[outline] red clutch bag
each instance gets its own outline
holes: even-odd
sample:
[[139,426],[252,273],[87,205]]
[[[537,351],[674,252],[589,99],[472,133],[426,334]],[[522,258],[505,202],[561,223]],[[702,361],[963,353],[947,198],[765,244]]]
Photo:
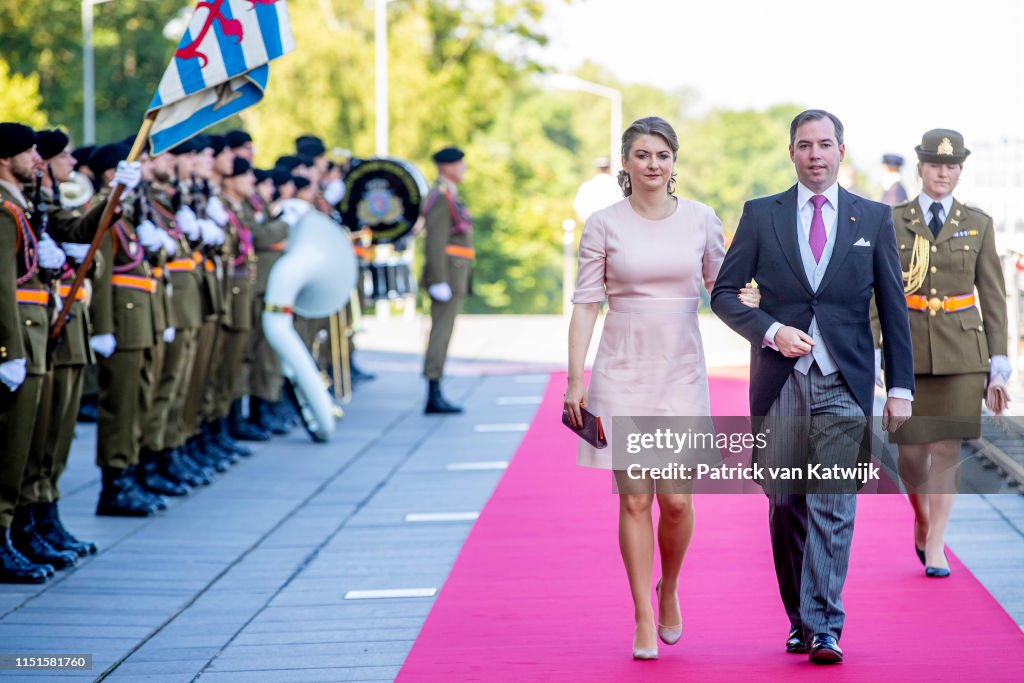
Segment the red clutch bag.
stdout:
[[600,449],[607,447],[607,443],[600,416],[595,415],[584,407],[581,407],[582,423],[582,427],[577,428],[572,426],[569,421],[568,411],[563,410],[562,423],[581,438],[595,448]]

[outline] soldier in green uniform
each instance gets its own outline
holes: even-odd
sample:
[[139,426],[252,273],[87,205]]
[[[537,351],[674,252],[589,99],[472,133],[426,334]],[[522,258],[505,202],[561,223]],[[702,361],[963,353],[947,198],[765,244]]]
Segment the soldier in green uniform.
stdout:
[[[32,461],[31,443],[43,388],[53,380],[48,370],[47,347],[51,312],[55,312],[59,282],[51,276],[66,264],[66,257],[52,239],[79,241],[89,239],[98,224],[99,211],[84,217],[58,215],[45,234],[39,228],[50,215],[38,210],[25,198],[24,186],[33,182],[41,160],[35,148],[36,136],[30,128],[16,123],[0,123],[0,239],[4,242],[0,250],[8,258],[0,260],[0,377],[0,456],[0,582],[42,582],[53,573],[53,568],[74,565],[78,556],[75,552],[56,549],[41,536],[34,522],[35,500],[20,500],[23,491],[31,495],[35,487],[25,485],[35,481],[44,465],[38,460],[43,451],[37,450]],[[138,182],[137,167],[118,174],[128,184]]]
[[[92,346],[99,355],[99,414],[96,461],[102,472],[102,487],[96,510],[98,516],[147,516],[167,507],[163,497],[146,489],[136,478],[135,468],[139,463],[145,392],[149,391],[144,373],[147,353],[151,354],[157,338],[156,297],[158,285],[140,239],[152,243],[152,235],[142,236],[128,216],[123,215],[113,225],[101,245],[102,262],[112,264],[96,282],[90,311],[95,334],[110,335],[113,343],[100,348],[93,339]],[[118,162],[127,157],[130,148],[122,143],[98,147],[90,157],[89,166],[105,188],[109,185]]]
[[177,148],[152,160],[149,199],[155,224],[164,231],[170,244],[165,244],[167,260],[164,266],[172,291],[169,314],[174,320],[173,334],[165,334],[164,359],[154,393],[152,408],[146,422],[143,453],[139,460],[146,462],[155,461],[157,471],[169,481],[190,486],[208,485],[210,480],[205,469],[183,457],[182,448],[187,436],[183,421],[184,402],[195,356],[195,344],[203,313],[201,256],[189,245],[200,238],[198,223],[190,208],[180,205],[180,194],[174,188],[178,165],[187,165],[192,153],[190,146]]
[[[270,272],[273,266],[286,250],[289,227],[288,222],[272,216],[272,197],[262,194],[273,188],[268,188],[269,182],[258,183],[261,192],[250,197],[258,224],[253,230],[253,244],[256,256],[256,279],[254,291],[253,314],[254,323],[251,336],[249,386],[249,422],[265,432],[287,433],[288,429],[281,422],[274,413],[273,407],[280,401],[283,382],[279,357],[263,335],[262,315],[265,305],[265,295]],[[264,180],[273,182],[274,172],[263,172]],[[285,182],[294,189],[290,174]],[[279,173],[277,178],[284,181],[284,176]]]
[[424,374],[428,381],[428,395],[425,410],[427,414],[461,413],[462,408],[447,401],[442,394],[440,385],[449,343],[457,315],[464,297],[471,293],[471,276],[474,253],[471,238],[472,224],[468,213],[458,198],[458,186],[462,181],[465,170],[464,153],[456,147],[447,147],[432,156],[438,170],[438,178],[425,201],[425,243],[423,281],[431,298],[431,326],[424,366]]
[[[60,246],[69,259],[62,270],[59,292],[64,308],[71,312],[60,339],[52,350],[52,369],[45,375],[40,405],[50,407],[39,411],[32,440],[31,451],[21,489],[19,505],[28,504],[36,531],[54,548],[83,556],[97,552],[94,543],[79,540],[65,529],[59,515],[58,503],[60,496],[58,483],[67,465],[82,393],[85,366],[96,362],[89,344],[88,287],[79,289],[73,302],[68,300],[75,272],[88,250],[88,244],[63,242]],[[49,224],[72,223],[82,217],[81,210],[63,208],[58,184],[68,180],[74,168],[75,160],[70,154],[68,136],[61,129],[37,131],[37,150],[43,160],[42,191],[49,214]]]
[[[249,198],[255,191],[255,176],[248,161],[241,158],[234,158],[231,172],[222,179],[222,198],[228,218],[226,226],[225,266],[230,296],[231,315],[223,323],[221,329],[221,354],[213,374],[216,428],[218,433],[227,440],[229,432],[247,439],[267,438],[266,433],[243,420],[240,390],[247,389],[241,384],[242,366],[253,324],[253,290],[256,274],[256,256],[253,244],[253,229],[257,224]],[[227,419],[230,413],[233,430],[228,429]]]
[[929,577],[948,577],[950,568],[943,551],[945,530],[955,498],[957,468],[963,438],[977,438],[980,433],[980,413],[983,396],[994,413],[1002,412],[1008,399],[1005,386],[1012,370],[1007,357],[1007,319],[1005,286],[990,216],[952,197],[968,154],[962,135],[953,130],[937,129],[926,132],[916,149],[923,188],[919,197],[893,207],[894,224],[900,252],[912,335],[916,388],[913,417],[890,438],[899,444],[899,468],[915,512],[915,549]]

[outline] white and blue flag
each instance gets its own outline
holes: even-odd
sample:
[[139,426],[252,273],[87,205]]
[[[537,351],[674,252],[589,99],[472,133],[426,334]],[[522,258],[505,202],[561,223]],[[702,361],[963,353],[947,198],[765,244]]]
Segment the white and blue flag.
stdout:
[[197,5],[171,62],[147,111],[147,116],[157,112],[151,133],[152,154],[159,154],[198,134],[203,130],[249,107],[261,99],[267,83],[270,61],[293,50],[295,46],[284,0],[201,0]]

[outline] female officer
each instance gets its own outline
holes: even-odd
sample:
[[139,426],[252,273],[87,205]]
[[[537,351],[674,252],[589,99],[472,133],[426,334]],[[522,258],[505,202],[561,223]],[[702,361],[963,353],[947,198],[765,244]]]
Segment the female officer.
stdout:
[[913,344],[916,389],[913,409],[914,417],[890,437],[899,445],[899,469],[915,514],[915,549],[928,577],[948,577],[950,567],[944,553],[944,535],[955,497],[956,479],[962,439],[979,437],[982,396],[996,415],[1005,409],[1009,399],[1005,386],[1012,370],[1007,357],[1007,320],[1005,286],[996,246],[992,218],[978,209],[968,207],[952,197],[968,154],[962,135],[953,130],[937,129],[926,132],[916,149],[922,190],[918,197],[893,208],[894,227],[900,252]]

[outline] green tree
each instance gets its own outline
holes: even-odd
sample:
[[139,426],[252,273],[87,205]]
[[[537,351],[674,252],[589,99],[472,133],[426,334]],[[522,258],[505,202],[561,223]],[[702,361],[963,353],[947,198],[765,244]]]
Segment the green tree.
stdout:
[[16,74],[11,74],[7,62],[0,58],[0,90],[4,95],[0,100],[0,121],[9,121],[22,123],[37,129],[47,125],[47,118],[45,113],[40,110],[42,99],[39,93],[39,83],[38,78],[32,75],[23,76]]

